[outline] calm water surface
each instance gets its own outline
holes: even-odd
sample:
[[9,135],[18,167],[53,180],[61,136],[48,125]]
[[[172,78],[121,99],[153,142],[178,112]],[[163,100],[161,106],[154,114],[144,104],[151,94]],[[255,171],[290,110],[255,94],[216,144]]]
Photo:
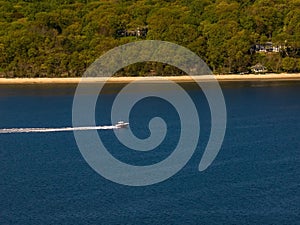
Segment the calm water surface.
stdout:
[[[228,114],[228,126],[222,149],[213,164],[205,171],[200,173],[197,168],[208,139],[210,128],[210,115],[206,100],[201,91],[192,87],[188,88],[190,95],[194,100],[200,113],[201,133],[198,147],[189,163],[176,175],[161,183],[145,187],[131,187],[119,185],[105,179],[92,170],[82,157],[77,146],[72,132],[0,134],[0,224],[300,224],[300,137],[299,133],[300,123],[300,84],[284,86],[278,85],[265,86],[256,84],[251,86],[242,84],[223,88]],[[71,127],[72,102],[75,86],[71,85],[48,86],[44,85],[25,86],[0,86],[0,128],[45,127]],[[99,131],[99,135],[115,157],[125,162],[138,165],[146,165],[161,161],[169,155],[177,144],[180,128],[176,111],[170,104],[158,98],[148,98],[133,107],[130,117],[130,121],[134,134],[140,138],[145,138],[150,134],[147,125],[151,118],[158,115],[164,118],[170,129],[162,145],[156,150],[145,153],[139,153],[123,149],[111,130]],[[110,107],[115,96],[114,91],[107,91],[102,95],[97,104],[96,119],[98,125],[110,125]]]

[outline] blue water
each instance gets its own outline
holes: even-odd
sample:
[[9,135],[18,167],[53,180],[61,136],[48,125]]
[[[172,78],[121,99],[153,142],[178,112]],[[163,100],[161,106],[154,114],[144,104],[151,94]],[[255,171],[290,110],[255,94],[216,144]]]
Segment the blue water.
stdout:
[[[227,130],[223,145],[219,154],[211,166],[203,172],[198,172],[198,166],[208,139],[210,128],[210,116],[206,101],[201,91],[194,88],[188,88],[190,95],[194,100],[200,113],[201,133],[198,146],[192,158],[182,170],[166,181],[146,187],[133,187],[116,184],[102,177],[92,170],[82,157],[76,143],[72,132],[0,134],[0,224],[300,224],[300,137],[299,133],[300,123],[300,84],[285,86],[229,86],[223,88],[228,113]],[[71,85],[45,86],[0,86],[0,128],[61,127],[68,127],[72,125],[72,103],[75,86]],[[149,134],[147,127],[148,121],[153,117],[158,115],[165,119],[169,127],[167,137],[158,149],[145,153],[124,150],[116,151],[123,147],[116,139],[112,130],[97,131],[107,147],[111,146],[111,153],[120,160],[137,165],[148,165],[161,161],[169,155],[177,144],[179,133],[178,115],[172,106],[159,98],[147,98],[134,107],[130,116],[130,121],[134,134],[140,138],[146,138]],[[116,93],[107,91],[97,103],[96,120],[98,125],[110,125],[110,107]]]

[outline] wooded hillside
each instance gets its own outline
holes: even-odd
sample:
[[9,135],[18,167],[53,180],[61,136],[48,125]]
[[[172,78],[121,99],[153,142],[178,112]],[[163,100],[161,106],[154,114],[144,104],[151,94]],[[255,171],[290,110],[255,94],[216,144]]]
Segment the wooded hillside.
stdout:
[[[273,72],[300,72],[300,0],[151,0],[28,0],[1,0],[0,5],[0,75],[8,77],[81,76],[87,67],[96,59],[109,50],[119,45],[138,40],[148,39],[169,41],[187,47],[201,57],[211,68],[216,73],[237,73],[249,71],[253,65],[260,63]],[[181,74],[178,70],[166,65],[150,63],[140,63],[123,69],[119,74],[140,76],[150,74],[161,75],[172,75]]]

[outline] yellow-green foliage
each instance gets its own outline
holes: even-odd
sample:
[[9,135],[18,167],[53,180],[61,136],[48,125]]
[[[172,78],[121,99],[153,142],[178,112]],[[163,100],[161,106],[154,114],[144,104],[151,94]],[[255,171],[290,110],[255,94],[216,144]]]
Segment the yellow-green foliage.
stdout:
[[[300,70],[299,54],[300,44],[300,0],[294,0],[190,0],[28,0],[0,0],[0,76],[31,76],[35,77],[48,76],[81,76],[87,67],[96,59],[109,50],[122,44],[142,39],[142,38],[169,41],[185,46],[200,56],[216,73],[237,72],[247,71],[253,65],[259,62],[267,66],[269,71],[279,72],[283,71],[295,72]],[[176,75],[182,72],[169,66],[150,62],[152,63],[139,63],[123,69],[118,75],[134,75],[138,76],[150,74],[167,75]],[[254,44],[263,44],[270,41],[275,45],[281,46],[281,51],[277,53],[257,53],[249,51]],[[128,36],[120,35],[121,31],[133,31],[139,28],[148,28],[147,37]]]

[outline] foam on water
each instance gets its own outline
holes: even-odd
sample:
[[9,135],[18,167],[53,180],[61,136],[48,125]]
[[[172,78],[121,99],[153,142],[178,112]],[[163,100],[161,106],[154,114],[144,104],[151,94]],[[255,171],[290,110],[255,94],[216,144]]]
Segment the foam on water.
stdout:
[[77,131],[98,130],[106,130],[117,129],[121,128],[116,126],[110,125],[112,126],[103,126],[85,127],[74,127],[56,128],[13,128],[5,129],[7,128],[1,129],[0,130],[0,134],[17,133],[39,133],[54,132],[58,132]]

